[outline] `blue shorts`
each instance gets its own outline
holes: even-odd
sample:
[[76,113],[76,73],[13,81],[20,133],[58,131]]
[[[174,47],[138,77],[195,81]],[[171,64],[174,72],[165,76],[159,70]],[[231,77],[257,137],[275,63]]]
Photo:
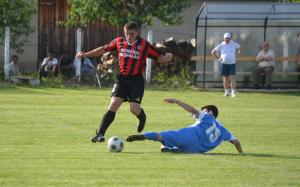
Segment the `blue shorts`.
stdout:
[[198,137],[195,131],[191,130],[191,128],[184,128],[177,130],[163,131],[159,133],[163,138],[163,140],[162,144],[170,148],[176,147],[180,149],[182,151],[180,152],[191,153],[198,153],[199,146],[198,143]]
[[235,75],[236,71],[236,64],[225,64],[221,63],[220,66],[220,71],[222,76],[226,76]]

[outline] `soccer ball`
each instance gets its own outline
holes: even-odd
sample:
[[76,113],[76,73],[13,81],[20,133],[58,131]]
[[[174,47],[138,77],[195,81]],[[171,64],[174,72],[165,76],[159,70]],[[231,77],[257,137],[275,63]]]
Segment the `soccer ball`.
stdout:
[[120,152],[122,151],[124,147],[124,143],[123,143],[122,139],[116,136],[111,137],[108,141],[107,146],[107,147],[109,151],[114,152]]

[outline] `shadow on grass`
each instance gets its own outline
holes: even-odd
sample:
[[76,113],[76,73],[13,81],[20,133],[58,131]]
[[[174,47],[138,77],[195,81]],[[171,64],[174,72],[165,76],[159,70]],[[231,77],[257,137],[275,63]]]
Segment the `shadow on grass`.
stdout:
[[254,153],[248,153],[240,154],[236,153],[238,154],[228,153],[206,153],[201,155],[214,156],[214,155],[217,156],[241,156],[252,157],[269,158],[276,158],[293,159],[300,159],[300,156],[287,155],[271,154]]
[[157,151],[153,152],[155,151],[151,152],[142,152],[140,151],[136,152],[122,151],[122,153],[127,154],[131,154],[136,155],[143,154],[143,155],[151,153],[150,154],[162,153],[159,151]]
[[[275,158],[292,159],[300,159],[300,156],[287,155],[271,154],[252,153],[246,153],[242,154],[234,153],[201,153],[197,154],[183,153],[162,153],[163,154],[186,155],[193,155],[210,156],[232,156],[249,157],[266,158]],[[137,155],[142,154],[149,154],[149,153],[153,154],[157,153],[161,153],[162,152],[159,151],[155,152],[123,152],[121,153]]]

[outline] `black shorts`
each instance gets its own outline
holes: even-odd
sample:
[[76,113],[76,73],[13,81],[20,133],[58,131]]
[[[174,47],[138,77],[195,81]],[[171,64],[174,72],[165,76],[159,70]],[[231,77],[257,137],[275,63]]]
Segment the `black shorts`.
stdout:
[[141,103],[143,97],[144,91],[144,80],[143,76],[139,74],[140,75],[132,76],[128,76],[118,75],[117,80],[114,85],[111,96],[114,96],[122,98],[126,101],[138,103]]

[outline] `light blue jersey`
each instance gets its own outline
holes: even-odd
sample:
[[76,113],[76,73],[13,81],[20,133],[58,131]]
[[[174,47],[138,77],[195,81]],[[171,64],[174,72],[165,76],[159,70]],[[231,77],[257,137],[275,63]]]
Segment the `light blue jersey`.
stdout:
[[206,112],[200,112],[196,123],[188,127],[177,130],[165,131],[159,133],[163,138],[163,145],[171,148],[178,147],[182,152],[191,153],[203,153],[209,151],[213,149],[219,145],[224,141],[234,140],[236,139],[227,129],[223,127],[221,123],[216,120],[212,115]]

